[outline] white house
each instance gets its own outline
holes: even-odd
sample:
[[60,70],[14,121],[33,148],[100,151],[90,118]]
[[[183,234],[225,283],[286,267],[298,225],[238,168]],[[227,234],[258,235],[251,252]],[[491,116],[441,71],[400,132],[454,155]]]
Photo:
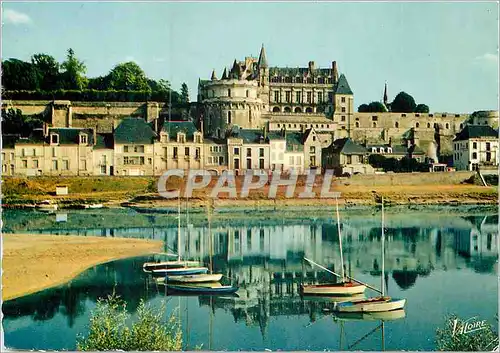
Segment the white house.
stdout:
[[479,169],[493,169],[498,167],[499,163],[499,154],[498,156],[499,140],[498,132],[488,125],[466,125],[463,130],[458,133],[453,141],[453,163],[457,170],[467,170],[471,171]]

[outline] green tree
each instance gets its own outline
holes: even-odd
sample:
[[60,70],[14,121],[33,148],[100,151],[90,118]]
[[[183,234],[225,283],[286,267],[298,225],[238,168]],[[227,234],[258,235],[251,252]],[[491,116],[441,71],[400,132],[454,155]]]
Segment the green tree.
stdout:
[[39,88],[39,76],[35,67],[33,64],[13,58],[6,60],[2,63],[2,85],[7,90],[35,90]]
[[414,111],[417,113],[429,113],[429,107],[425,104],[418,104],[415,109]]
[[188,87],[186,83],[182,83],[181,87],[181,91],[180,96],[181,103],[189,103],[189,94]]
[[482,329],[472,332],[466,333],[456,332],[456,324],[465,322],[455,315],[451,315],[447,319],[445,327],[436,329],[436,348],[440,351],[493,351],[498,345],[498,334],[494,329],[492,325],[488,324]]
[[61,76],[59,70],[59,63],[52,56],[45,54],[34,54],[31,59],[32,64],[35,70],[38,77],[39,89],[48,91],[57,89],[61,87]]
[[107,79],[109,83],[108,89],[121,90],[143,91],[147,91],[152,90],[148,84],[148,80],[143,70],[136,63],[132,62],[127,62],[115,66],[108,75]]
[[1,116],[2,134],[15,134],[20,135],[24,137],[28,137],[32,133],[33,129],[43,127],[44,120],[42,115],[24,116],[20,109],[13,109],[11,108],[7,109],[2,109]]
[[77,340],[77,349],[81,351],[107,351],[111,350],[136,351],[180,351],[182,347],[182,334],[178,320],[173,314],[166,323],[163,318],[165,310],[165,303],[156,311],[141,300],[137,311],[137,320],[133,321],[130,327],[131,316],[126,309],[126,303],[114,294],[105,299],[99,299],[96,307],[91,315],[89,332],[87,336],[80,336]]
[[81,90],[87,86],[87,78],[84,76],[86,71],[86,67],[83,61],[78,60],[75,55],[73,49],[68,49],[66,61],[61,64],[61,68],[63,71],[63,76],[64,88],[68,89]]
[[366,104],[361,104],[358,108],[358,112],[369,112],[369,106]]
[[400,92],[394,99],[392,103],[391,104],[391,112],[407,113],[414,112],[416,107],[416,104],[414,98],[410,95],[405,92]]
[[387,110],[385,106],[380,102],[375,102],[377,101],[373,102],[372,102],[369,104],[368,105],[369,112],[386,112]]

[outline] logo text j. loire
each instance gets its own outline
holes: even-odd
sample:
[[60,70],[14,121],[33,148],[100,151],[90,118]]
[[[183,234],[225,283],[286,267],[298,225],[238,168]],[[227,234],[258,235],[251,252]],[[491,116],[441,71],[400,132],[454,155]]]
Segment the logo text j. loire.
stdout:
[[465,321],[461,322],[460,320],[456,319],[455,318],[452,322],[453,326],[452,334],[453,336],[462,334],[466,334],[481,330],[487,328],[487,325],[486,320],[479,321],[475,321],[476,317],[472,317]]

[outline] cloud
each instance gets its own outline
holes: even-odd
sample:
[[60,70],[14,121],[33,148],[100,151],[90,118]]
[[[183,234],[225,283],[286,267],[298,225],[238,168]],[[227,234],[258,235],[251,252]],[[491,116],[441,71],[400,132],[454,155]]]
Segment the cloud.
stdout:
[[28,24],[32,22],[32,20],[27,14],[10,9],[5,9],[3,12],[3,16],[2,16],[5,23],[10,23],[15,25],[24,24]]
[[498,57],[498,53],[492,54],[494,53],[486,53],[482,55],[475,57],[474,61],[488,64],[497,64],[499,59]]

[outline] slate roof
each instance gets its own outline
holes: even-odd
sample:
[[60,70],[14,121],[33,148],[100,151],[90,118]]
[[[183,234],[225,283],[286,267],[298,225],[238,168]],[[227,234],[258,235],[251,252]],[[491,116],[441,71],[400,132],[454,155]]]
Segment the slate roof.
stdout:
[[302,140],[302,134],[294,132],[288,132],[290,133],[286,133],[286,151],[289,152],[293,152],[298,151],[300,152],[304,150],[304,146]]
[[[270,69],[270,77],[275,75],[280,76],[305,76],[309,72],[309,68],[307,67],[287,68],[289,67],[274,67]],[[313,76],[330,77],[332,76],[332,68],[316,68],[312,73]]]
[[471,138],[494,137],[498,138],[498,132],[490,126],[486,125],[466,125],[455,137],[454,141],[458,141],[467,140]]
[[268,138],[267,141],[263,138],[263,132],[264,131],[260,130],[241,129],[235,133],[236,137],[237,137],[242,139],[244,144],[251,144],[260,143],[262,140],[265,144],[266,143],[270,140]]
[[115,130],[114,133],[114,139],[115,143],[122,144],[152,144],[154,139],[156,135],[151,126],[151,125],[141,118],[124,118]]
[[331,146],[327,148],[332,152],[343,153],[341,154],[352,155],[367,154],[368,150],[364,147],[354,142],[348,138],[341,138],[343,139],[338,139],[333,142]]
[[198,131],[198,130],[192,121],[167,121],[163,124],[162,131],[167,132],[170,140],[177,140],[177,132],[182,132],[186,134],[186,140],[190,141],[194,140],[194,133]]
[[352,95],[353,93],[350,87],[344,74],[341,74],[334,88],[334,92],[335,94],[339,94]]
[[[79,138],[80,134],[87,134],[87,142],[90,146],[94,144],[93,137],[93,130],[85,128],[49,128],[49,134],[48,138],[50,139],[50,134],[57,133],[59,136],[59,145],[75,144],[79,144],[80,142]],[[50,142],[48,139],[47,141],[49,144]]]
[[97,140],[94,146],[94,149],[112,149],[114,148],[113,135],[112,133],[100,133],[96,135],[97,139]]
[[268,66],[267,60],[265,52],[264,46],[262,46],[259,57],[258,62],[259,69],[260,68],[267,68]]

